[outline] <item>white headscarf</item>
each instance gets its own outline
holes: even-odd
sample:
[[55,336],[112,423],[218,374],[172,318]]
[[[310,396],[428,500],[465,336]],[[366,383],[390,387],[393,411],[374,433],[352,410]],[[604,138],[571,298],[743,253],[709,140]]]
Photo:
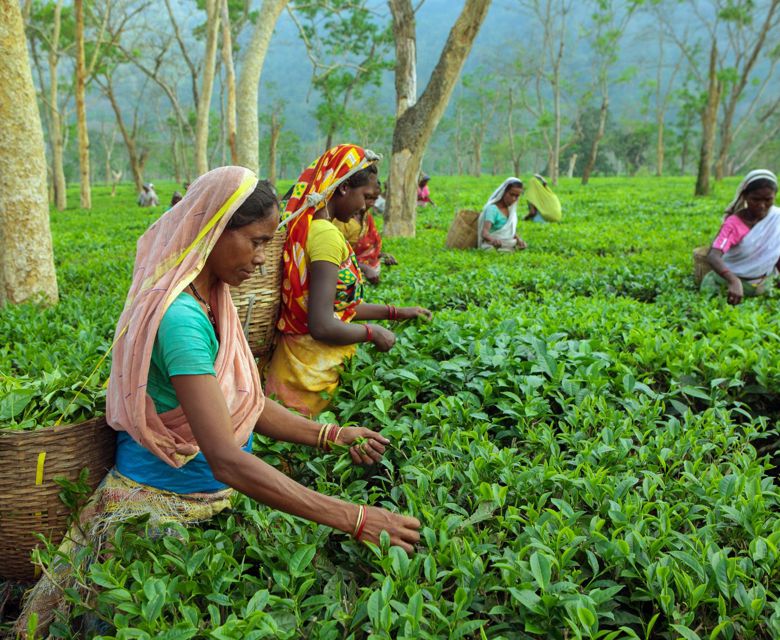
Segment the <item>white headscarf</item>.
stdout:
[[[481,248],[483,244],[482,231],[486,211],[489,206],[496,204],[501,201],[509,185],[515,183],[523,184],[521,179],[514,177],[509,177],[503,182],[501,186],[494,191],[488,199],[479,217],[477,229],[478,246]],[[518,222],[516,210],[517,210],[517,201],[508,208],[508,217],[506,225],[499,230],[495,235],[500,235],[502,239],[510,240],[515,236]]]
[[758,180],[763,179],[769,180],[774,183],[776,190],[778,185],[777,177],[771,171],[764,169],[758,169],[750,172],[745,176],[738,186],[734,199],[730,202],[725,211],[726,216],[736,213],[745,207],[745,202],[743,197],[743,193],[750,184]]

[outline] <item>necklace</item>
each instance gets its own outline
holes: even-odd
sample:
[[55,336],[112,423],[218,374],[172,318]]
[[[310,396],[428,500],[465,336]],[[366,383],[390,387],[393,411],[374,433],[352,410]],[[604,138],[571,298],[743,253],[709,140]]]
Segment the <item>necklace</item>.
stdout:
[[214,329],[216,335],[217,332],[217,327],[216,320],[210,305],[198,292],[194,285],[194,283],[190,283],[189,287],[198,301],[202,303],[206,307],[207,315],[212,326]]

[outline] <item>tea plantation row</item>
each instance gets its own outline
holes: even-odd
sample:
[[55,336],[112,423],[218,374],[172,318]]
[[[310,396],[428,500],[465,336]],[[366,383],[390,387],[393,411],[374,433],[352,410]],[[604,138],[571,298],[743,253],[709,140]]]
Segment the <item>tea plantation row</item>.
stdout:
[[[564,221],[561,225],[521,225],[530,249],[517,255],[443,250],[445,231],[457,206],[479,207],[500,179],[437,179],[431,185],[438,207],[420,211],[416,239],[386,241],[401,265],[385,272],[381,286],[368,292],[374,302],[426,304],[436,313],[431,324],[406,324],[388,355],[362,347],[347,369],[333,410],[337,418],[380,429],[395,442],[381,466],[366,470],[352,466],[347,457],[259,441],[256,452],[301,481],[326,492],[416,515],[424,523],[418,553],[408,559],[399,549],[365,547],[327,529],[273,511],[239,496],[232,511],[176,537],[153,541],[143,536],[143,523],[130,523],[116,531],[115,555],[93,566],[81,580],[95,588],[86,598],[73,594],[72,620],[87,609],[110,624],[116,638],[770,638],[780,636],[780,524],[777,489],[768,456],[776,437],[780,387],[777,295],[729,308],[724,299],[703,298],[691,284],[691,249],[713,237],[734,184],[721,185],[715,198],[693,201],[690,179],[595,180],[586,188],[563,183]],[[48,421],[73,398],[73,386],[90,373],[107,346],[128,284],[136,239],[152,218],[132,205],[129,191],[114,199],[98,197],[96,210],[52,214],[62,304],[45,312],[23,307],[1,311],[0,326],[9,339],[0,349],[5,394],[0,416],[6,422],[13,393],[26,405],[14,421]],[[101,410],[106,367],[93,378],[70,419]],[[55,625],[55,636],[71,637],[70,620]]]

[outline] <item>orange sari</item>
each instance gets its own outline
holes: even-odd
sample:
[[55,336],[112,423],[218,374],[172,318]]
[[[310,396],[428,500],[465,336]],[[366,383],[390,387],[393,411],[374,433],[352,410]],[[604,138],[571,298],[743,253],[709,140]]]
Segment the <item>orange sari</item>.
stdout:
[[[308,305],[310,282],[306,244],[310,227],[315,213],[325,206],[338,186],[355,173],[376,162],[378,158],[373,154],[353,145],[340,145],[329,150],[308,167],[300,176],[285,209],[283,224],[288,223],[288,233],[283,254],[282,306],[278,326],[281,334],[266,372],[265,392],[274,395],[286,406],[309,416],[316,416],[329,404],[329,396],[337,389],[344,360],[354,353],[355,345],[332,345],[312,339],[308,326]],[[339,270],[334,313],[342,322],[349,322],[354,318],[356,308],[362,301],[363,281],[354,252],[348,243],[350,254]]]

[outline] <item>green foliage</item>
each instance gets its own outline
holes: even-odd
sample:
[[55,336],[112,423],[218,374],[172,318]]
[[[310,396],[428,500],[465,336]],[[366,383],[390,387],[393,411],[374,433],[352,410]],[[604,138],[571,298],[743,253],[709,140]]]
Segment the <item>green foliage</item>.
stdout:
[[300,27],[313,66],[312,87],[321,95],[321,100],[315,108],[314,114],[322,132],[329,137],[340,131],[348,130],[354,121],[361,119],[362,113],[350,109],[350,100],[361,98],[367,88],[381,86],[383,72],[393,68],[393,63],[387,57],[393,42],[391,28],[387,25],[380,25],[364,0],[335,0],[325,3],[314,1],[296,3],[295,8],[304,20]]
[[[621,638],[771,638],[780,635],[780,607],[775,586],[780,568],[780,513],[776,486],[756,448],[775,439],[779,383],[776,294],[729,308],[723,298],[705,298],[692,287],[690,250],[713,237],[734,183],[716,185],[717,197],[692,201],[691,179],[595,180],[585,189],[565,180],[559,190],[565,217],[560,225],[523,224],[520,231],[531,247],[518,255],[443,250],[445,232],[455,208],[479,206],[502,178],[433,178],[431,185],[438,206],[420,210],[417,239],[385,240],[402,265],[384,272],[382,286],[369,292],[373,302],[426,304],[436,311],[432,323],[402,323],[395,347],[386,355],[361,347],[345,371],[333,412],[339,418],[381,430],[394,444],[375,469],[355,468],[344,450],[326,454],[278,443],[258,441],[256,453],[319,491],[416,515],[424,524],[417,554],[408,558],[397,548],[361,546],[328,530],[237,497],[231,510],[204,524],[151,540],[142,521],[123,524],[113,535],[113,551],[78,577],[93,590],[85,596],[71,591],[72,619],[57,622],[54,637],[74,637],[68,626],[86,612],[110,626],[104,638]],[[108,341],[129,280],[134,240],[152,218],[131,206],[119,207],[97,197],[95,211],[52,214],[63,303],[42,322],[31,310],[4,309],[0,318],[4,336],[17,319],[26,324],[2,353],[2,367],[35,378],[47,367],[88,374]],[[66,343],[58,323],[89,325],[91,340]]]

